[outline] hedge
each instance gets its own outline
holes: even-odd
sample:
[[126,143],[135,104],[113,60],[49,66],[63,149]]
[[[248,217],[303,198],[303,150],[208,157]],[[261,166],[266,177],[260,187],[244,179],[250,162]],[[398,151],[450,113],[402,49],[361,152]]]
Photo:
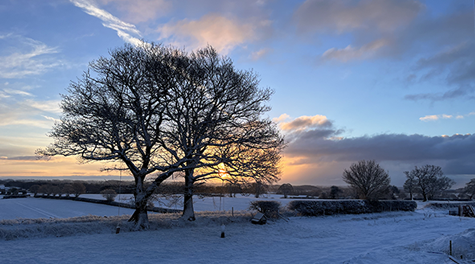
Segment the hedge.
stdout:
[[356,200],[346,200],[324,201],[309,201],[297,200],[289,203],[287,207],[290,210],[296,211],[299,215],[306,216],[314,216],[340,214],[353,214],[374,213],[386,211],[413,211],[418,207],[415,201],[402,201],[396,200],[378,201]]

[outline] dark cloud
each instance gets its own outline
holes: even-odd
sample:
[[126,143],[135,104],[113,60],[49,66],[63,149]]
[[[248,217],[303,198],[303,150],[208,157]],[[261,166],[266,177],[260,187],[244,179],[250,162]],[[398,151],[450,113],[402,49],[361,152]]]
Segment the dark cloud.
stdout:
[[434,101],[457,98],[461,98],[474,99],[475,85],[475,42],[469,41],[445,50],[429,57],[422,58],[416,63],[415,71],[419,76],[419,80],[424,81],[436,80],[444,82],[450,87],[448,91],[440,93],[435,93],[413,94],[405,96],[405,99],[412,100],[429,100]]
[[411,94],[404,96],[404,99],[409,100],[416,101],[421,100],[440,101],[448,99],[451,99],[463,97],[466,99],[475,99],[475,96],[472,95],[475,89],[471,86],[464,85],[459,87],[458,87],[445,92],[439,93],[429,93]]
[[331,47],[318,58],[318,65],[330,61],[345,63],[350,61],[384,59],[413,61],[413,68],[409,67],[402,79],[411,84],[422,82],[433,81],[446,84],[446,91],[418,93],[416,89],[404,98],[408,100],[427,100],[434,101],[458,98],[475,99],[475,36],[472,3],[467,2],[450,4],[441,14],[425,6],[422,1],[375,0],[351,0],[341,1],[307,0],[296,9],[293,19],[297,28],[305,35],[309,36],[326,34],[336,36],[343,35],[352,37],[351,42],[338,47]]
[[424,7],[420,2],[409,0],[390,0],[382,1],[360,0],[335,1],[315,0],[307,0],[297,9],[294,15],[294,20],[297,26],[301,31],[312,32],[334,33],[338,34],[356,31],[366,32],[376,30],[382,32],[392,31],[411,22]]
[[420,135],[388,134],[350,138],[332,139],[338,134],[338,130],[328,130],[330,129],[319,130],[315,129],[294,134],[287,136],[290,142],[288,147],[285,151],[286,156],[292,158],[300,158],[297,163],[302,164],[317,163],[321,161],[330,162],[354,162],[365,159],[374,159],[380,162],[384,162],[392,166],[395,164],[407,164],[402,166],[406,170],[411,168],[415,164],[421,164],[438,163],[435,165],[443,165],[444,172],[448,174],[473,174],[475,171],[475,135],[434,136],[434,137]]

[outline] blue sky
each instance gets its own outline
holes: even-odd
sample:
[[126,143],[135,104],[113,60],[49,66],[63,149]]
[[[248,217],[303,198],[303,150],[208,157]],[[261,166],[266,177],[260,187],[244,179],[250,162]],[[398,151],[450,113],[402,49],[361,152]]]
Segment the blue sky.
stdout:
[[284,154],[282,181],[298,184],[341,185],[342,170],[360,159],[375,159],[389,172],[393,184],[402,185],[404,178],[403,172],[417,165],[431,164],[438,165],[461,186],[475,175],[475,88],[475,25],[473,1],[407,1],[403,0],[287,1],[253,0],[232,1],[150,0],[51,0],[47,1],[5,0],[0,3],[0,162],[0,176],[77,176],[106,175],[99,171],[102,165],[93,163],[78,165],[76,159],[56,158],[46,162],[35,160],[34,151],[52,142],[46,135],[60,114],[59,101],[71,81],[81,76],[90,61],[107,55],[109,50],[142,39],[149,42],[160,42],[191,50],[210,44],[222,54],[231,57],[239,69],[252,69],[261,75],[261,85],[275,90],[268,116],[278,122],[289,145]]

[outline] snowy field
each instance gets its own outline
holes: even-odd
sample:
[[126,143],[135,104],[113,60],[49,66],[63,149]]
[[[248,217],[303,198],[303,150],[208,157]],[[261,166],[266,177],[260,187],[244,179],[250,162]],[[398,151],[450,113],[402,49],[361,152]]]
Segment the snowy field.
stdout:
[[[420,204],[416,212],[394,212],[360,215],[344,215],[320,217],[291,217],[288,222],[283,220],[272,221],[262,226],[249,224],[250,215],[237,212],[233,218],[229,212],[224,216],[218,217],[217,213],[201,212],[195,222],[178,221],[179,214],[151,215],[151,231],[129,232],[130,227],[126,222],[127,216],[118,217],[118,207],[71,201],[27,198],[0,200],[0,238],[8,234],[22,234],[11,240],[0,239],[0,263],[281,263],[456,263],[449,259],[449,243],[452,239],[454,255],[463,255],[464,259],[456,258],[457,263],[474,263],[468,260],[475,259],[475,219],[449,216],[447,210],[436,210],[424,208],[424,204]],[[218,211],[214,207],[223,206],[223,201],[216,198],[197,199],[195,206],[198,211]],[[233,207],[235,211],[246,209],[253,198],[247,197],[232,198],[226,197],[224,203],[226,209]],[[226,224],[226,238],[220,238],[222,222]],[[115,234],[116,223],[121,223],[122,228],[120,234]],[[289,201],[272,196],[267,199],[276,199],[284,204]],[[121,208],[121,214],[130,214],[131,210]],[[33,220],[20,219],[12,220],[18,218],[46,218]],[[80,217],[76,218],[60,219],[66,217]]]

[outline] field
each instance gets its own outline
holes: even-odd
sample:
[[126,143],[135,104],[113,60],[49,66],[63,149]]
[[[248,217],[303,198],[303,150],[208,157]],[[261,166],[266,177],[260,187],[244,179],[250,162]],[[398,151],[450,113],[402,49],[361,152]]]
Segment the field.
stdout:
[[[81,202],[30,198],[0,200],[0,248],[0,263],[212,263],[364,263],[456,263],[474,263],[468,260],[475,259],[475,219],[448,215],[448,210],[436,210],[428,208],[422,202],[415,212],[389,212],[376,214],[315,217],[290,217],[289,221],[281,220],[271,221],[262,226],[249,224],[250,213],[245,210],[253,198],[249,197],[223,198],[196,198],[197,222],[180,221],[178,214],[151,214],[151,230],[130,233],[130,225],[125,221],[132,210],[108,206]],[[449,242],[452,240],[454,260],[449,259]],[[266,199],[281,201],[284,206],[289,200],[271,196]],[[121,233],[115,234],[117,222],[121,224]],[[225,238],[220,237],[223,222],[225,226]],[[232,207],[235,211],[234,216],[230,215]],[[226,213],[220,212],[224,208]]]

